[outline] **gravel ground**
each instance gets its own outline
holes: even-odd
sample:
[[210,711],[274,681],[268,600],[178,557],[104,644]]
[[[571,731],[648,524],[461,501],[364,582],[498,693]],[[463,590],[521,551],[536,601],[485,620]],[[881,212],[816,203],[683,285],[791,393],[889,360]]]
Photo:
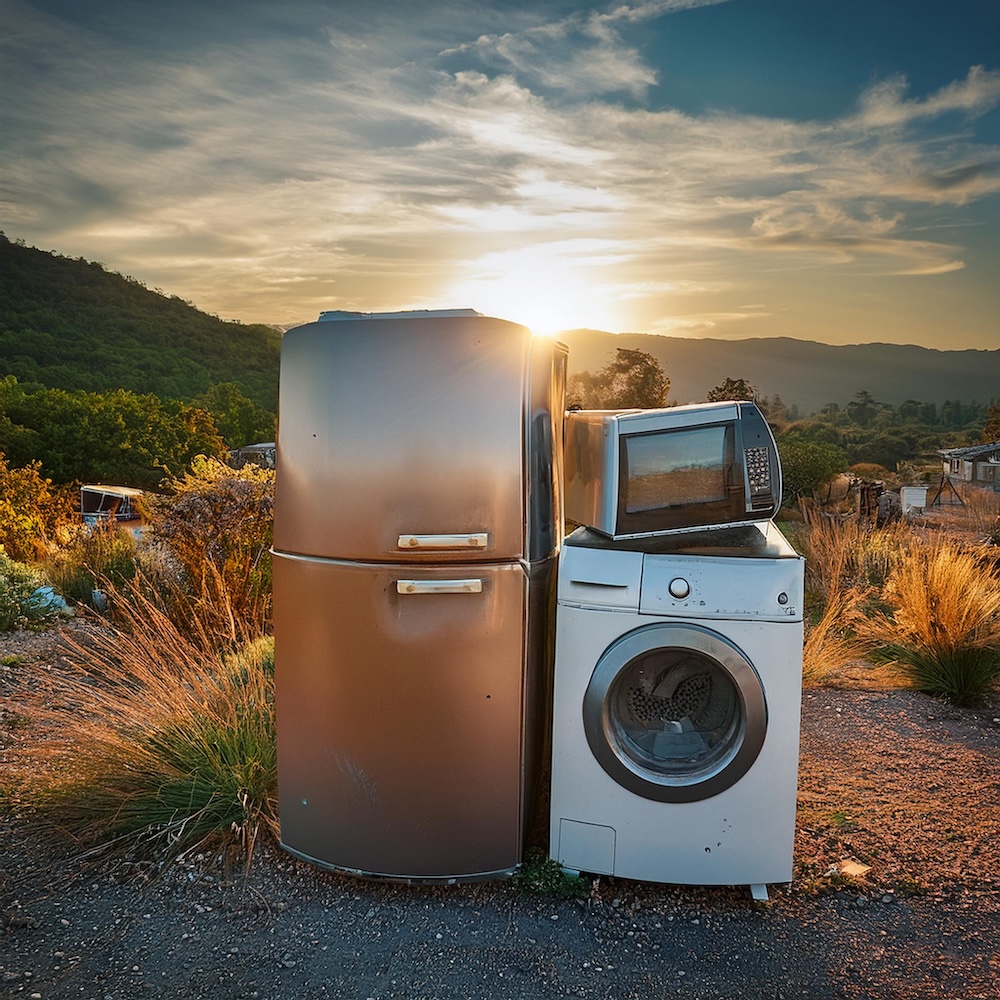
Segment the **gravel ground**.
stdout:
[[[408,886],[352,880],[302,863],[269,844],[260,847],[249,872],[227,878],[217,859],[201,857],[175,864],[154,881],[141,865],[88,869],[67,845],[41,840],[26,819],[8,816],[0,820],[0,996],[124,1000],[138,997],[287,998],[539,998],[571,996],[603,998],[881,998],[1000,998],[1000,697],[974,709],[954,709],[912,692],[825,687],[805,691],[794,883],[771,887],[770,905],[753,904],[747,889],[684,888],[600,878],[582,902],[527,894],[508,881],[453,887]],[[16,669],[44,669],[45,641],[23,635],[12,640],[23,659]],[[844,873],[849,862],[871,869],[861,876]]]

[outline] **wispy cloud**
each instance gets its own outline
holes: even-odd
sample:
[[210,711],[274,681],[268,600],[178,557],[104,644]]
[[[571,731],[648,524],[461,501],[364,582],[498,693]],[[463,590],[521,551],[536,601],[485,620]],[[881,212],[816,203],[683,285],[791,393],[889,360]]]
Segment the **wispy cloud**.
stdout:
[[979,67],[923,96],[911,96],[902,76],[875,83],[838,119],[797,120],[716,112],[696,116],[647,103],[659,73],[640,44],[652,21],[720,0],[681,0],[588,7],[550,17],[533,5],[501,13],[470,3],[388,15],[346,18],[334,7],[298,2],[266,9],[281,29],[230,45],[222,36],[165,49],[157,59],[131,52],[105,31],[86,32],[19,0],[8,0],[8,56],[33,74],[17,80],[6,106],[3,211],[11,235],[38,235],[43,244],[103,258],[221,314],[289,322],[334,305],[368,308],[447,304],[458,291],[509,304],[516,283],[561,298],[569,326],[616,322],[605,304],[628,305],[619,326],[643,316],[649,328],[702,330],[764,315],[770,308],[706,310],[697,300],[738,284],[772,265],[854,269],[857,273],[927,276],[963,268],[964,244],[928,239],[929,214],[1000,194],[1000,149],[978,140],[970,123],[1000,106],[1000,72]]

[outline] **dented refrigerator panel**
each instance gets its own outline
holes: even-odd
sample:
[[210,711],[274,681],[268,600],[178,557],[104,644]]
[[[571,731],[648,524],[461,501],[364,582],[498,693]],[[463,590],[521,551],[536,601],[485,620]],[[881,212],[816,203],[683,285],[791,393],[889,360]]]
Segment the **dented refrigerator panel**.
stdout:
[[460,881],[510,872],[519,864],[538,774],[551,669],[555,568],[561,537],[560,467],[566,352],[562,345],[535,340],[520,326],[479,316],[325,321],[288,332],[282,351],[273,571],[281,844],[292,853],[339,871],[407,880]]

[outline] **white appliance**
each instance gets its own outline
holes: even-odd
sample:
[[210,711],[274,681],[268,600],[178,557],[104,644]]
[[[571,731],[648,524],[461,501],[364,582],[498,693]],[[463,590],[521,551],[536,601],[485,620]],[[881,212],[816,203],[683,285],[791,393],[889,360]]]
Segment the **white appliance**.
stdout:
[[568,536],[560,557],[557,610],[549,853],[567,869],[648,881],[706,885],[751,885],[755,896],[766,898],[766,884],[791,881],[798,764],[802,642],[803,562],[772,523],[617,542],[584,527]]

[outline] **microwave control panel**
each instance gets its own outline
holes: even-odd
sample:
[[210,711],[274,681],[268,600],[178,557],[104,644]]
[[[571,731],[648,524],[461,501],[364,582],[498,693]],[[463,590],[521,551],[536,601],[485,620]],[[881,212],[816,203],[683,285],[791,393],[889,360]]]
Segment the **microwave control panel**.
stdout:
[[745,449],[745,457],[748,481],[751,497],[770,496],[771,490],[771,483],[769,450],[765,447],[752,447]]

